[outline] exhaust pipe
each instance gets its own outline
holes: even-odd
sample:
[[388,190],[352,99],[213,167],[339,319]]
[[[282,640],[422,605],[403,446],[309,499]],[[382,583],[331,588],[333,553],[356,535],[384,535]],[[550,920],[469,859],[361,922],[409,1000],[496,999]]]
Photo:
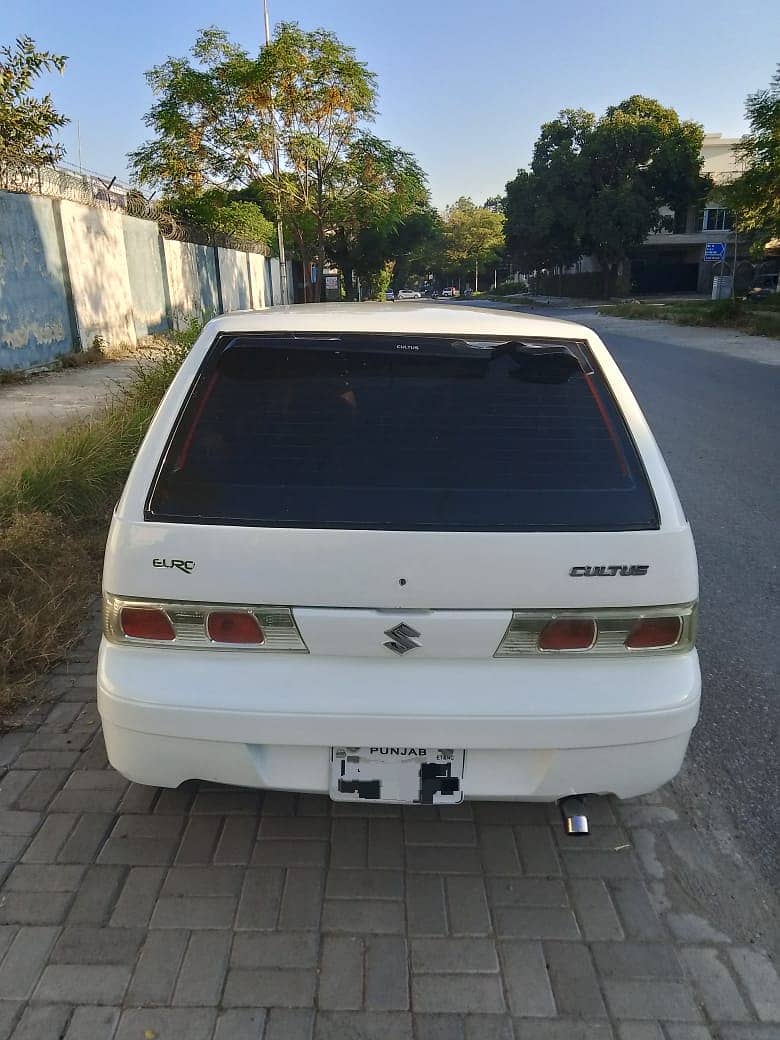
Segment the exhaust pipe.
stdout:
[[563,819],[565,834],[572,836],[587,836],[590,830],[584,802],[580,796],[570,796],[560,800],[558,804]]

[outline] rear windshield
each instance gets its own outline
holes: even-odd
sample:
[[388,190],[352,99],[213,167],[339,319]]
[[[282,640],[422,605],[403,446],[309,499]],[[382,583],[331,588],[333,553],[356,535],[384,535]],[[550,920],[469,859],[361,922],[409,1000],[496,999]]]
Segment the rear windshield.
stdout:
[[205,361],[172,433],[147,502],[146,518],[182,522],[306,528],[489,531],[648,529],[659,526],[656,508],[644,471],[618,408],[583,343],[500,341],[352,336],[299,338],[257,337],[218,340]]

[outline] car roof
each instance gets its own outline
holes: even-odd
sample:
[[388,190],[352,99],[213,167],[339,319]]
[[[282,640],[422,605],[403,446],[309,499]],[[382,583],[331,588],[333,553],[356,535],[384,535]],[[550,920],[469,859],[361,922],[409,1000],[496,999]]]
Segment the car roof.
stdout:
[[587,338],[590,330],[580,324],[542,315],[500,308],[423,303],[398,310],[379,303],[324,303],[269,308],[257,311],[235,311],[212,320],[206,328],[210,333],[295,332],[351,332],[430,335],[542,336]]

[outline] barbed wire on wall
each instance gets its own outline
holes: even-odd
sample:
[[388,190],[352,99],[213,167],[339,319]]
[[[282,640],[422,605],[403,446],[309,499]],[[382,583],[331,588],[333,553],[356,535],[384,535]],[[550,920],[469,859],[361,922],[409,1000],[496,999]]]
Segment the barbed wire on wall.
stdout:
[[0,190],[18,193],[38,195],[75,202],[88,206],[122,212],[132,216],[155,221],[163,238],[258,253],[267,256],[271,253],[266,244],[239,236],[206,228],[183,221],[154,199],[148,199],[137,189],[125,184],[115,177],[109,178],[66,162],[60,162],[56,166],[38,165],[27,157],[0,149]]

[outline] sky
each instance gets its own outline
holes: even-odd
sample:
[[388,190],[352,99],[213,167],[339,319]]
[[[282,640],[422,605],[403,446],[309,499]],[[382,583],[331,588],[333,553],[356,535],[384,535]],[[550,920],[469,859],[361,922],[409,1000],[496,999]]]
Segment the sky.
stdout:
[[[744,100],[747,94],[768,85],[780,58],[780,4],[775,0],[752,0],[747,8],[737,0],[560,0],[546,4],[536,0],[393,0],[269,0],[271,21],[296,20],[305,28],[325,27],[335,32],[379,77],[379,114],[373,131],[414,154],[428,175],[433,202],[440,207],[465,194],[478,202],[501,192],[518,168],[528,164],[539,127],[564,107],[583,107],[598,114],[633,93],[652,96],[713,132],[735,137],[745,131]],[[167,57],[184,55],[200,28],[216,23],[250,50],[263,40],[262,0],[101,0],[0,0],[0,45],[28,33],[42,47],[70,56],[64,76],[48,75],[43,82],[71,123],[61,134],[68,160],[77,165],[79,136],[83,166],[105,175],[127,179],[126,154],[148,136],[142,120],[153,99],[142,73]]]

